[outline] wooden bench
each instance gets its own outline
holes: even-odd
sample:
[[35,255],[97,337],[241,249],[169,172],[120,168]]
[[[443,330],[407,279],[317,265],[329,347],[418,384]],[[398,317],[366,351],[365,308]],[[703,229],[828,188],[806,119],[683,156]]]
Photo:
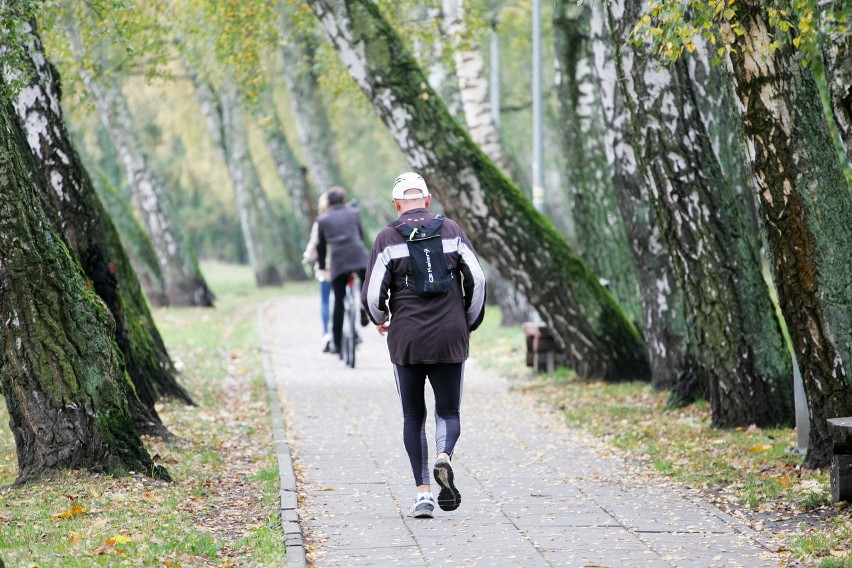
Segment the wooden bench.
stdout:
[[852,502],[852,416],[827,419],[830,436],[833,444],[833,454],[830,469],[830,484],[834,502],[843,501]]
[[542,322],[526,322],[522,326],[526,336],[526,345],[527,349],[526,360],[526,365],[533,368],[537,372],[541,372],[543,367],[549,374],[555,370],[556,354],[558,347],[552,331]]

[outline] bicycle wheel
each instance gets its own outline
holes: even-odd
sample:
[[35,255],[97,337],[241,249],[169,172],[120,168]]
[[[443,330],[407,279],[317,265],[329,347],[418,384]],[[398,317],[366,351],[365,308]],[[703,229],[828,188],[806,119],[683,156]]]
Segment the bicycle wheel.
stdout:
[[342,333],[342,355],[345,363],[350,367],[354,368],[355,364],[355,349],[357,341],[356,316],[357,318],[357,304],[354,291],[354,287],[351,282],[347,287],[344,299],[344,317]]
[[348,367],[354,368],[355,366],[357,338],[356,322],[354,313],[350,313],[347,323],[350,329],[349,336],[349,343],[347,363]]

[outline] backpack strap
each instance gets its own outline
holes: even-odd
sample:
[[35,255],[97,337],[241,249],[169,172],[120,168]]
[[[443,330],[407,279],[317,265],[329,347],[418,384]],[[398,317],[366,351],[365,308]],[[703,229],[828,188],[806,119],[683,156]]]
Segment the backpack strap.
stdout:
[[403,222],[395,222],[388,225],[396,230],[407,240],[412,241],[418,239],[428,238],[440,233],[440,229],[445,218],[444,214],[438,214],[428,223],[423,228],[417,227],[412,227]]
[[409,240],[416,233],[416,229],[410,226],[403,222],[398,223],[391,223],[388,225],[398,231],[404,238],[404,239]]

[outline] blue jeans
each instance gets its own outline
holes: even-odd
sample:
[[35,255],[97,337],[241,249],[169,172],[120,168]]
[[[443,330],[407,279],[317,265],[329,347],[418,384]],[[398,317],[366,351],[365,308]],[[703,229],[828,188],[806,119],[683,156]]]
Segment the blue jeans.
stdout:
[[330,281],[320,281],[320,288],[321,312],[323,332],[324,337],[328,333],[329,323],[329,312],[330,314],[329,302],[332,286]]

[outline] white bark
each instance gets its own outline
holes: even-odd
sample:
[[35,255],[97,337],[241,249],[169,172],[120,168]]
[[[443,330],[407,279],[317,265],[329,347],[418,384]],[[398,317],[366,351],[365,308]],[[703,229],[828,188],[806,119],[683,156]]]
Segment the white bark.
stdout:
[[[645,338],[650,360],[654,384],[659,387],[672,387],[686,367],[685,356],[686,340],[682,298],[666,253],[653,211],[649,207],[647,189],[641,178],[637,158],[628,136],[629,116],[624,105],[624,97],[619,85],[613,46],[620,43],[610,35],[603,6],[596,1],[592,6],[590,29],[594,65],[598,83],[601,109],[606,127],[604,147],[630,245],[634,255],[641,296]],[[632,74],[624,71],[622,84],[628,91],[632,90]],[[623,2],[616,1],[607,5],[615,13],[623,12]],[[625,53],[624,66],[631,63],[630,54]]]
[[465,19],[465,0],[442,0],[444,17],[453,50],[453,56],[465,120],[470,136],[508,177],[514,178],[510,163],[501,141],[499,132],[492,112],[488,84],[485,73],[485,63],[477,42],[467,36],[467,27]]
[[234,192],[241,229],[256,282],[259,286],[280,285],[285,281],[286,270],[284,265],[285,255],[283,240],[276,221],[273,216],[250,154],[248,136],[240,95],[232,81],[225,79],[217,94],[208,81],[199,76],[191,64],[187,63],[187,71],[194,84],[196,95],[215,144],[226,164]]
[[309,31],[303,31],[299,26],[305,24],[293,22],[287,0],[281,0],[280,5],[280,44],[284,67],[283,74],[289,93],[295,119],[312,184],[319,191],[325,191],[334,186],[341,186],[343,183],[334,134],[324,105],[321,99],[317,77],[313,71],[315,47],[316,40]]
[[[162,179],[140,141],[139,128],[135,121],[117,78],[104,76],[101,70],[93,70],[81,65],[79,74],[95,102],[102,121],[121,160],[134,195],[136,204],[155,250],[166,286],[166,294],[171,304],[176,306],[189,305],[211,306],[213,297],[199,270],[193,251],[182,230]],[[69,29],[75,55],[80,57],[82,49],[77,30]]]

